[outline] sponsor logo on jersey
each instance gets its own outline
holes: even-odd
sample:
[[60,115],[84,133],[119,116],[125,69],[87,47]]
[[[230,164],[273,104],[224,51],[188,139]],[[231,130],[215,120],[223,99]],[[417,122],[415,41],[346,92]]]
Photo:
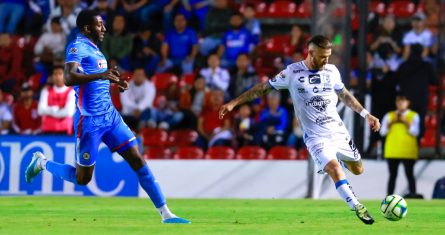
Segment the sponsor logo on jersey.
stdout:
[[355,160],[356,159],[360,158],[359,157],[359,153],[357,149],[353,140],[351,139],[348,144],[349,144],[350,147],[353,152]]
[[297,88],[298,92],[298,93],[303,94],[303,93],[307,93],[307,92],[304,88],[301,87]]
[[322,112],[326,111],[327,105],[331,103],[331,101],[329,100],[327,100],[322,97],[317,95],[317,96],[312,97],[311,99],[305,102],[306,106],[311,106],[317,110],[317,111]]
[[324,86],[322,89],[323,92],[328,92],[332,91],[332,88],[329,86]]
[[313,91],[314,93],[318,93],[319,91],[319,89],[315,86],[313,89]]
[[321,78],[319,74],[312,74],[310,75],[309,76],[309,84],[320,84],[321,82]]
[[296,73],[294,74],[299,73],[305,71],[303,69],[299,69],[297,70],[293,70],[293,73]]
[[82,158],[86,160],[90,159],[90,154],[86,152],[84,153],[83,153],[82,157],[84,157]]
[[322,117],[317,117],[316,120],[316,124],[320,125],[324,125],[332,122],[335,122],[335,119],[329,116],[320,116]]
[[77,48],[73,47],[71,49],[70,47],[69,53],[72,54],[76,54],[77,52]]
[[299,77],[298,80],[300,83],[304,83],[305,79],[305,77],[303,76],[301,77]]

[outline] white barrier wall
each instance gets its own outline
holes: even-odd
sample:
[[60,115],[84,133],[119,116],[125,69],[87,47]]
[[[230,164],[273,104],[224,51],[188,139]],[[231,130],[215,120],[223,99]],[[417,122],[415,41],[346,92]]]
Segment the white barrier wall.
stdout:
[[[176,198],[262,198],[266,199],[275,198],[304,198],[307,194],[307,161],[243,161],[237,160],[231,161],[223,160],[150,160],[149,165],[153,170],[167,197]],[[388,177],[387,165],[385,161],[364,160],[365,171],[363,175],[356,176],[348,173],[348,178],[354,190],[360,199],[380,199],[385,197]],[[415,166],[415,172],[417,179],[417,191],[427,198],[431,198],[434,185],[437,179],[445,176],[445,161],[422,161],[417,162]],[[328,176],[320,176],[320,199],[339,199],[336,190]],[[406,193],[407,183],[402,164],[399,169],[399,175],[397,180],[395,193],[402,194]],[[139,195],[146,196],[140,188]]]

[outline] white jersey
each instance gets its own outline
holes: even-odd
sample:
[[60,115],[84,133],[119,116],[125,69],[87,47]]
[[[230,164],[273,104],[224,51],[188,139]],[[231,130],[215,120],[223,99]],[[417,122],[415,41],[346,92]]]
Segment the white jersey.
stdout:
[[338,101],[338,97],[334,90],[342,90],[344,86],[339,72],[335,65],[329,64],[325,65],[322,70],[309,70],[306,66],[303,61],[301,61],[290,65],[269,81],[270,85],[276,89],[288,89],[292,98],[295,114],[298,118],[305,133],[305,139],[309,137],[328,136],[337,133],[348,133],[336,109],[336,105]]

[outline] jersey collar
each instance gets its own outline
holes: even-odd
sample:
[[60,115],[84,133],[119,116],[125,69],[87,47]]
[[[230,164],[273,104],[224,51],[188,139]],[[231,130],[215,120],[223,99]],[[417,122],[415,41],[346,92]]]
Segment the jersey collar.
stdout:
[[90,45],[96,49],[98,49],[97,45],[94,43],[88,38],[84,35],[85,34],[80,33],[77,35],[77,39],[85,41]]

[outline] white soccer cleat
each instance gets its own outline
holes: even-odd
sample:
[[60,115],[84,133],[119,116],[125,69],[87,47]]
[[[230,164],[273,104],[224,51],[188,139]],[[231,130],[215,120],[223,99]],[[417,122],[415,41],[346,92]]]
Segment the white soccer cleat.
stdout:
[[40,152],[36,152],[34,153],[31,161],[27,167],[25,173],[25,180],[27,183],[31,183],[33,178],[35,178],[43,169],[43,167],[41,165],[41,161],[47,158]]

